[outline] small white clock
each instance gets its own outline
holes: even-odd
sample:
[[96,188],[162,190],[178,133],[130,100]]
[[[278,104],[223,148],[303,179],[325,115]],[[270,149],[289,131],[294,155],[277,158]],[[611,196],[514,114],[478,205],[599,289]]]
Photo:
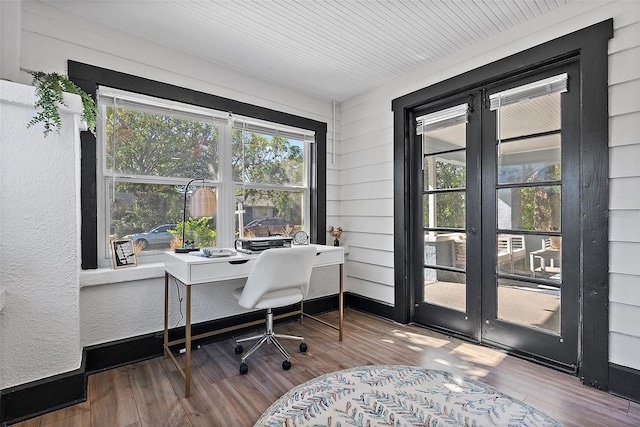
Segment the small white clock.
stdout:
[[305,245],[309,243],[309,241],[307,233],[303,230],[299,230],[294,233],[292,237],[293,237],[293,244],[300,245]]

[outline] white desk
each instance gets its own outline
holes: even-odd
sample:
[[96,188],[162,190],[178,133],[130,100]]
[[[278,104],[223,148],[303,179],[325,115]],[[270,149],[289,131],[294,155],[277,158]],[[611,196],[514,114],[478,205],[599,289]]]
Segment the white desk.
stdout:
[[[254,265],[259,253],[249,254],[239,252],[227,257],[207,258],[190,254],[180,254],[173,252],[165,252],[164,340],[164,355],[171,358],[185,381],[185,397],[190,397],[191,344],[193,340],[199,339],[249,326],[261,324],[264,320],[255,321],[192,336],[191,331],[191,289],[192,285],[213,284],[228,280],[247,277]],[[338,330],[339,340],[343,340],[343,277],[344,249],[340,247],[320,245],[315,245],[318,251],[315,261],[314,267],[334,265],[339,265],[339,323],[337,327],[322,320],[304,313],[302,309],[274,317],[274,319],[298,315],[311,318],[333,328]],[[185,338],[169,341],[168,334],[168,317],[169,279],[171,275],[186,287],[185,307]],[[185,344],[185,367],[183,371],[175,356],[170,352],[170,345]],[[276,250],[287,250],[287,247]]]

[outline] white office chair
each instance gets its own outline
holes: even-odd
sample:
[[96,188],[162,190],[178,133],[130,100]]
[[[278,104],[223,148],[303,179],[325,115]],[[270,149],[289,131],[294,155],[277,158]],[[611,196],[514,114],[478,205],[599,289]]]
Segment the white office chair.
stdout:
[[308,292],[311,273],[317,251],[316,246],[299,246],[290,248],[280,248],[266,250],[259,255],[244,287],[236,289],[233,293],[238,299],[238,304],[244,308],[257,309],[267,309],[266,318],[266,330],[264,334],[237,340],[235,352],[240,355],[243,351],[242,342],[253,340],[259,340],[242,358],[242,362],[240,366],[240,374],[245,374],[249,371],[245,360],[258,349],[265,342],[274,344],[286,359],[282,364],[283,370],[288,370],[291,366],[290,356],[276,338],[300,340],[300,351],[304,353],[307,349],[302,337],[273,334],[273,317],[272,308],[282,307],[294,304],[303,300]]

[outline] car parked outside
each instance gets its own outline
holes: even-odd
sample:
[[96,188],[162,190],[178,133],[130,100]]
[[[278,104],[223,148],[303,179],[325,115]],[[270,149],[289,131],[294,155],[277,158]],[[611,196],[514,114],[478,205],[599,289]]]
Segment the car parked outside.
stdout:
[[272,218],[257,218],[249,222],[244,228],[244,237],[265,237],[277,235],[288,235],[295,230],[294,224],[290,221],[284,218],[270,217]]
[[163,224],[149,231],[125,236],[125,238],[129,238],[133,240],[135,245],[141,250],[145,250],[155,248],[169,248],[175,236],[167,230],[175,230],[177,224]]

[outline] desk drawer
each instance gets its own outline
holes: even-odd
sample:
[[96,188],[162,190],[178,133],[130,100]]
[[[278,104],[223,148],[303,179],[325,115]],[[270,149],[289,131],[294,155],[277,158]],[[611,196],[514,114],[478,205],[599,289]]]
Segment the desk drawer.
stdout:
[[253,267],[256,259],[248,259],[250,260],[234,261],[224,261],[191,265],[190,278],[192,283],[205,283],[214,280],[221,280],[248,277],[249,273]]
[[344,252],[341,250],[333,250],[329,251],[318,252],[314,264],[315,267],[327,265],[331,265],[340,264],[344,262]]

